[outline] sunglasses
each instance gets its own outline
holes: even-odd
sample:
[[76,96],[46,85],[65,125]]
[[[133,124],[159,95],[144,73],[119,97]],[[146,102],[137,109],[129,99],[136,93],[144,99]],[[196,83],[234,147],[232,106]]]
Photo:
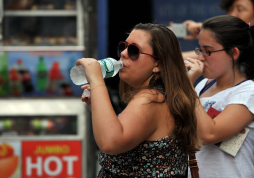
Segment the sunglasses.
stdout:
[[135,44],[129,44],[126,42],[122,42],[124,41],[120,42],[118,45],[117,52],[118,57],[122,56],[121,55],[121,51],[122,53],[127,47],[128,54],[131,60],[136,60],[138,59],[140,54],[145,54],[151,56],[155,58],[158,58],[155,56],[147,53],[141,52],[140,47]]

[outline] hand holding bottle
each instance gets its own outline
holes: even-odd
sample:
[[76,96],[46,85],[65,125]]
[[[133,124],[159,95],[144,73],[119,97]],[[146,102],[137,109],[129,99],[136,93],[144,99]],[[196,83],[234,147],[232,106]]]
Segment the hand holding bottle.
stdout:
[[[83,58],[78,60],[77,59],[76,66],[71,69],[71,78],[74,84],[79,85],[85,84],[87,83],[91,84],[91,82],[95,81],[99,81],[99,80],[103,81],[103,78],[101,69],[100,65],[96,59],[90,58]],[[75,74],[79,78],[75,78]],[[76,71],[77,69],[78,73],[75,73]],[[72,75],[73,73],[74,75]]]
[[[103,78],[107,78],[115,76],[123,66],[123,62],[122,61],[118,61],[112,58],[108,58],[97,61],[97,60],[90,58],[82,58],[77,61],[76,66],[72,68],[70,72],[71,78],[74,84],[79,85],[85,84],[88,83],[91,85],[97,85],[105,82],[104,81]],[[83,94],[88,97],[90,94],[89,90],[85,89]],[[100,71],[98,66],[100,66],[101,70]]]
[[194,85],[194,83],[202,74],[204,67],[204,63],[199,60],[190,58],[186,58],[188,59],[184,61],[186,68],[188,68],[188,75],[190,80]]
[[90,90],[90,85],[86,84],[86,85],[81,86],[81,89],[85,90],[84,91],[81,97],[82,102],[85,102],[90,110],[91,110],[91,105]]

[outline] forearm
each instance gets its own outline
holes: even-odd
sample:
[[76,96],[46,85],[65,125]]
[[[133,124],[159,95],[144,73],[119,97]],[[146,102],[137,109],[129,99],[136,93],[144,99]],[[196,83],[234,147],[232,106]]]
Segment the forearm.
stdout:
[[197,99],[196,110],[195,109],[197,120],[197,125],[198,133],[200,137],[203,142],[208,144],[209,143],[213,142],[214,138],[214,134],[215,128],[214,130],[215,124],[215,123],[213,119],[208,115],[201,104],[199,99]]
[[121,123],[120,123],[118,118],[116,115],[111,103],[106,86],[99,84],[93,84],[95,85],[91,85],[91,103],[92,121],[94,136],[97,143],[100,149],[105,150],[110,150],[107,145],[112,145],[112,143],[116,142],[117,138],[121,137],[123,133],[123,129]]
[[188,59],[186,58],[193,58],[194,59],[198,57],[195,53],[194,49],[193,51],[188,51],[182,52],[183,59],[186,60]]

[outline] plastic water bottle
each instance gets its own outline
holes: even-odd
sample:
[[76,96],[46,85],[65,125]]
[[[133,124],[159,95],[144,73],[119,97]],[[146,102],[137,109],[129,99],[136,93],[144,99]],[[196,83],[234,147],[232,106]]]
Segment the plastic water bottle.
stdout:
[[[123,65],[122,61],[118,61],[112,58],[104,58],[106,59],[98,60],[98,61],[100,64],[101,69],[103,78],[105,78],[114,77],[119,71],[123,66]],[[82,65],[80,65],[72,68],[70,72],[70,76],[73,83],[77,85],[82,85],[88,83],[85,75],[85,71]],[[88,90],[84,90],[83,94],[87,97],[88,95],[89,97],[90,93]]]
[[[187,73],[190,69],[190,67],[186,67]],[[184,60],[184,62],[190,62],[188,60]]]

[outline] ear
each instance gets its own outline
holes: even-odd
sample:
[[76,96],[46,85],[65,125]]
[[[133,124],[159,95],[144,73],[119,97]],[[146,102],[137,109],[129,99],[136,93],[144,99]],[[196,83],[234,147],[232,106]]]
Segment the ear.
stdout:
[[153,69],[153,73],[157,73],[161,71],[160,70],[159,64],[156,60],[155,65],[155,67]]
[[232,51],[233,59],[235,60],[239,57],[240,53],[239,49],[236,47],[235,47],[230,51]]

